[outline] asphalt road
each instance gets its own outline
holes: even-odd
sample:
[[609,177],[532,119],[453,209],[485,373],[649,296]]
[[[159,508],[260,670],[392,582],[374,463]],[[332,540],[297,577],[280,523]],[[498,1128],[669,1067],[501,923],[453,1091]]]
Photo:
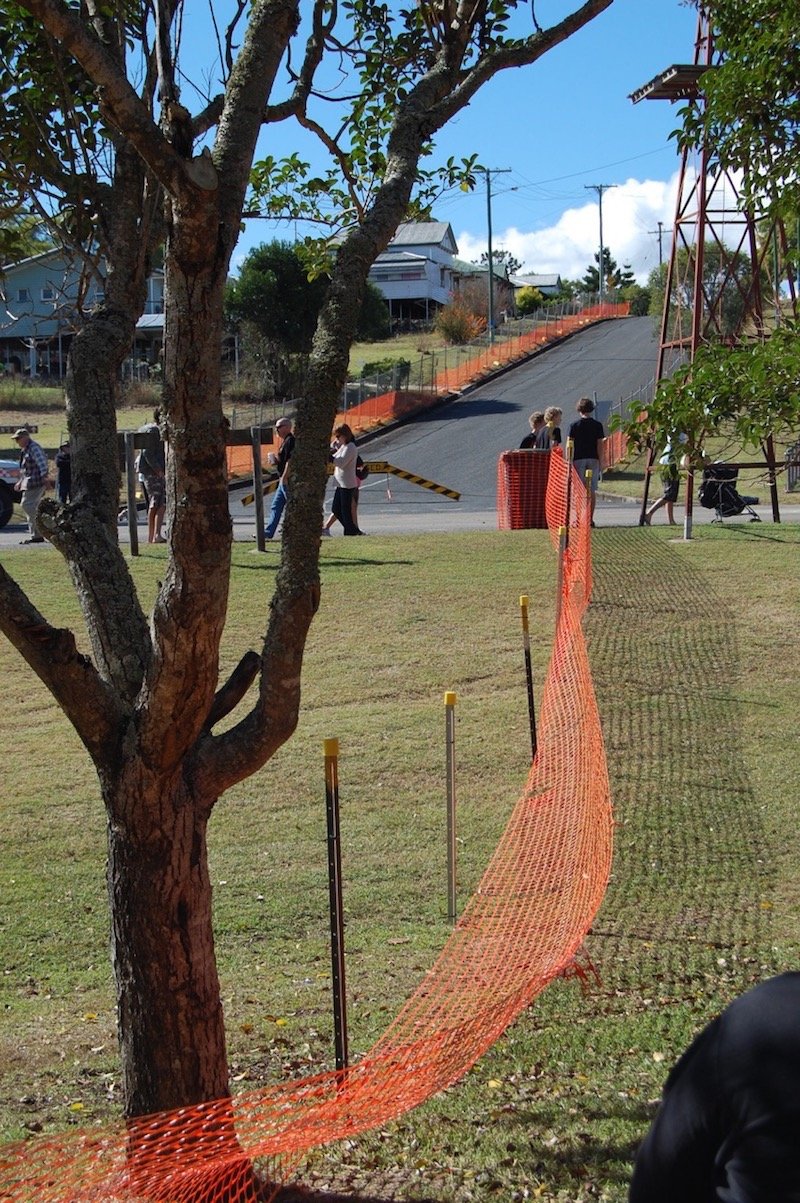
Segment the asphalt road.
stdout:
[[[611,402],[632,395],[654,376],[657,354],[652,318],[637,318],[603,323],[581,332],[462,396],[413,420],[361,442],[363,458],[383,460],[462,494],[456,502],[393,476],[372,473],[361,489],[358,520],[366,533],[439,532],[497,528],[496,503],[497,465],[501,452],[516,448],[527,431],[530,410],[552,404],[563,408],[565,429],[576,416],[575,404],[582,395],[597,396],[597,418],[606,425]],[[639,504],[607,497],[601,490],[596,512],[597,525],[633,526],[638,524]],[[246,489],[230,494],[235,540],[252,542],[255,531],[253,507],[240,504]],[[17,547],[26,534],[25,525],[13,522],[0,532],[0,548]],[[694,525],[707,523],[715,516],[695,503]],[[765,522],[772,519],[766,490],[756,511]],[[800,506],[783,509],[783,521],[800,520]],[[33,554],[49,551],[49,545],[36,545],[23,549]],[[128,528],[120,526],[120,538],[125,541]],[[140,522],[140,542],[147,527]],[[665,521],[663,509],[654,521]],[[683,507],[676,512],[682,522]]]
[[[554,405],[563,409],[563,430],[578,416],[575,406],[582,395],[597,396],[597,418],[606,424],[611,402],[632,394],[654,376],[657,349],[650,318],[603,323],[577,334],[450,403],[367,442],[363,457],[384,460],[461,493],[461,500],[455,503],[393,477],[388,481],[394,510],[406,509],[409,517],[423,512],[432,520],[440,515],[455,519],[455,510],[471,515],[473,524],[496,526],[497,461],[503,451],[518,448],[521,438],[529,432],[528,416],[533,409]],[[369,478],[362,490],[359,504],[362,524],[366,530],[386,502],[386,478]]]

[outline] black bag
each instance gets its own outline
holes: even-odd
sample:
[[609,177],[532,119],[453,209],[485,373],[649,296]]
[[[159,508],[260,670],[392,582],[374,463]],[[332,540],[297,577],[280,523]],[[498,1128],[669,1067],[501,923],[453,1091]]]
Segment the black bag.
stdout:
[[357,455],[355,472],[358,479],[362,481],[368,477],[369,473],[369,468],[364,462],[361,456]]

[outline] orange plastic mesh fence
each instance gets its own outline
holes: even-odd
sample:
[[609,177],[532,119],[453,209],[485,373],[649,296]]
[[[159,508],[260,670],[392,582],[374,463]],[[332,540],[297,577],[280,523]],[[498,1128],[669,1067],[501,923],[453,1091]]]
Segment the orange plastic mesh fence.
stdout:
[[560,453],[549,450],[516,450],[503,452],[498,461],[497,496],[497,520],[499,529],[523,529],[532,528],[543,529],[547,527],[546,498],[551,457]]
[[624,432],[620,430],[615,430],[608,434],[605,441],[604,456],[604,461],[607,468],[610,469],[621,463],[626,458],[628,445],[628,439]]
[[[310,1148],[384,1124],[459,1079],[547,984],[570,965],[600,905],[611,868],[612,824],[605,754],[581,624],[591,588],[590,536],[586,491],[560,454],[551,456],[546,507],[554,542],[562,551],[558,620],[540,708],[537,752],[527,783],[482,880],[433,966],[368,1056],[348,1070],[287,1083],[198,1107],[141,1119],[131,1124],[0,1149],[0,1199],[23,1203],[75,1203],[80,1200],[114,1203],[253,1203],[260,1198],[251,1170],[254,1159],[272,1183],[287,1179]],[[565,525],[568,492],[571,514]]]

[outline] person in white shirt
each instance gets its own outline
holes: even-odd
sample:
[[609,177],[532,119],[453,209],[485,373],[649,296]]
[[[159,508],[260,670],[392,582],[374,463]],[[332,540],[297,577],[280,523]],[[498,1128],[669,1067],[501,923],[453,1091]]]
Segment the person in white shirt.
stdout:
[[331,444],[331,456],[334,466],[334,478],[336,486],[332,506],[332,514],[343,526],[345,535],[358,535],[362,533],[354,521],[354,504],[357,500],[358,479],[356,473],[356,462],[358,454],[352,429],[346,424],[341,424],[334,429],[335,438]]

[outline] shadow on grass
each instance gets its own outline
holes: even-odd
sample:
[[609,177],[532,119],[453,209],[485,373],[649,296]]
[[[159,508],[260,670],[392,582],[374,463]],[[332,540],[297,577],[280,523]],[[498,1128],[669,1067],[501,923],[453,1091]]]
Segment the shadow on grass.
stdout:
[[640,471],[627,471],[614,469],[603,471],[603,482],[607,484],[618,482],[631,482],[641,484],[643,480],[643,473]]
[[[359,1192],[342,1194],[337,1192],[319,1191],[294,1185],[281,1188],[277,1194],[265,1198],[265,1203],[395,1203],[397,1196],[393,1193],[389,1196],[367,1195]],[[404,1203],[437,1203],[430,1197],[403,1195]]]

